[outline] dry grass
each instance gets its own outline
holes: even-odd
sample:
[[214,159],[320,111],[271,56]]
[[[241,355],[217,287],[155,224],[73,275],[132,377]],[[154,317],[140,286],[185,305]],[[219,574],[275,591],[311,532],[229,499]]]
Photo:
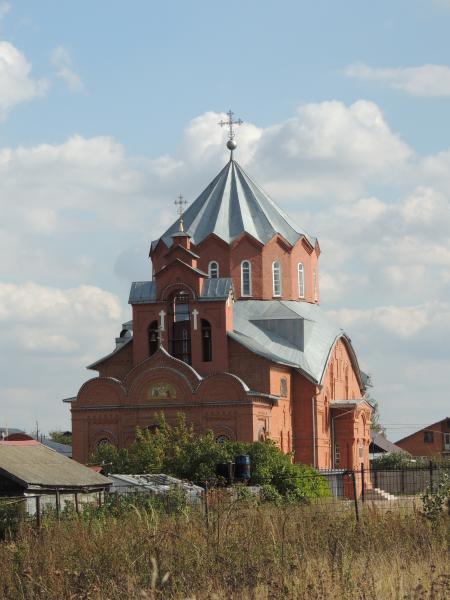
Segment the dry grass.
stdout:
[[11,599],[160,599],[237,599],[241,600],[298,599],[446,599],[450,597],[449,543],[449,520],[444,520],[434,528],[420,515],[367,513],[358,527],[349,511],[345,514],[301,508],[250,507],[243,505],[231,508],[219,507],[211,512],[209,529],[201,511],[172,516],[135,510],[124,517],[47,523],[40,533],[25,525],[14,541],[0,542],[0,598]]

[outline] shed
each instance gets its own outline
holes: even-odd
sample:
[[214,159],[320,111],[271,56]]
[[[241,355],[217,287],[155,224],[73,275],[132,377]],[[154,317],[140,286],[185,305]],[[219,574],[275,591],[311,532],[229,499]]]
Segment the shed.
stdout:
[[87,494],[96,495],[109,489],[112,483],[109,479],[85,466],[47,447],[35,440],[26,440],[22,441],[0,441],[0,496],[21,496],[25,497],[36,496],[46,496],[45,504],[57,505],[58,510],[60,500],[69,500],[74,501],[74,494],[81,494],[86,498]]

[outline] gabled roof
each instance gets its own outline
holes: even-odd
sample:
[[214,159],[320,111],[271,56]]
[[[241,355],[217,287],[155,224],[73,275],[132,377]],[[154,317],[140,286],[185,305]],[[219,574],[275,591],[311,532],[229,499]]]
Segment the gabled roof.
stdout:
[[371,430],[371,444],[372,448],[369,452],[379,452],[379,451],[388,453],[397,454],[401,453],[404,454],[409,454],[409,453],[395,444],[386,439],[382,433]]
[[[184,230],[191,236],[193,243],[197,245],[212,233],[228,243],[243,233],[248,233],[263,244],[267,243],[275,234],[279,234],[293,246],[303,235],[314,248],[316,239],[297,226],[248,175],[236,161],[230,160],[227,164],[183,214]],[[172,236],[177,232],[179,225],[178,219],[163,235],[162,239],[169,248],[173,242]],[[152,250],[158,244],[152,241]]]
[[91,489],[101,489],[112,485],[108,479],[75,461],[68,458],[34,440],[27,441],[6,441],[0,442],[0,475],[9,478],[28,490],[51,489],[78,489],[82,488]]
[[[204,278],[199,300],[215,300],[226,299],[231,291],[233,291],[233,283],[232,278]],[[153,281],[145,281],[143,282],[133,282],[130,289],[129,304],[143,304],[156,302],[156,283]],[[199,271],[200,274],[207,275]]]
[[358,363],[349,339],[341,328],[331,321],[324,311],[317,305],[305,302],[276,300],[268,301],[236,301],[233,306],[234,316],[234,331],[227,333],[230,337],[257,354],[275,362],[296,368],[314,383],[321,384],[331,351],[337,339],[342,338],[346,345],[361,387],[363,387]]

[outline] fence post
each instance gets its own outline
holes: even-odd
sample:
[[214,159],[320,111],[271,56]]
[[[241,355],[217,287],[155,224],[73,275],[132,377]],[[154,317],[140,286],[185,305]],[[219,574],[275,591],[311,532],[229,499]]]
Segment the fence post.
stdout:
[[75,509],[77,514],[79,515],[80,513],[79,501],[78,494],[76,491],[74,495],[75,505]]
[[60,520],[60,493],[59,489],[56,489],[55,491],[55,495],[56,511],[57,519]]
[[430,490],[433,491],[433,463],[432,459],[430,459],[429,463],[429,467],[430,485]]
[[36,523],[38,530],[41,528],[41,503],[40,501],[41,499],[39,495],[36,495],[35,499],[36,505]]
[[357,496],[356,475],[354,469],[350,472],[352,479],[353,486],[354,502],[356,520],[359,524],[360,517],[359,519],[359,509]]
[[209,529],[209,500],[208,487],[208,483],[209,482],[205,481],[204,493],[205,507],[205,518],[208,531]]
[[364,464],[362,461],[361,466],[361,497],[363,504],[365,501],[365,473]]

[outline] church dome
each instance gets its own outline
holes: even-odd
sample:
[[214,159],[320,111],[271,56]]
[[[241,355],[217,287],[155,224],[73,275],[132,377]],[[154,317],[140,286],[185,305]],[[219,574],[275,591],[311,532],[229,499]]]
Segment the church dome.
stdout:
[[[304,235],[313,247],[316,240],[293,222],[282,210],[249,176],[235,160],[231,159],[214,179],[183,214],[183,219],[185,232],[190,235],[193,243],[197,245],[213,233],[227,243],[246,232],[265,245],[276,234],[281,234],[292,246]],[[162,238],[167,246],[171,246],[173,242],[172,236],[179,230],[178,220],[163,234]]]

